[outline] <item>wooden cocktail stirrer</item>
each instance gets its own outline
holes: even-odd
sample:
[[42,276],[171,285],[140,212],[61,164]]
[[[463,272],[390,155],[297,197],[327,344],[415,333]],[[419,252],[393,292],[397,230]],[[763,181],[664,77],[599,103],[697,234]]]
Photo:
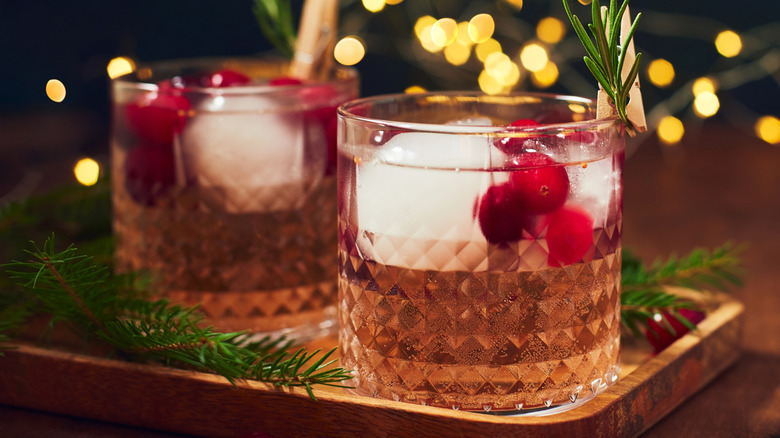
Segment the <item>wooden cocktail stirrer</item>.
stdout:
[[313,79],[325,79],[332,65],[332,55],[337,33],[338,0],[306,0],[303,6],[295,47],[293,59],[290,65],[290,76],[304,80]]
[[[645,132],[647,129],[646,118],[643,105],[638,75],[634,84],[629,91],[629,98],[626,110],[626,114],[629,120],[633,125],[635,132]],[[601,118],[613,116],[617,113],[610,104],[610,100],[607,94],[599,86],[597,101],[597,118]],[[628,47],[626,51],[626,56],[621,73],[622,80],[625,80],[634,64],[635,56],[633,38],[629,43]],[[629,8],[627,7],[622,17],[620,37],[622,41],[627,35],[631,26],[631,21]],[[606,9],[606,7],[602,7],[602,15]],[[606,29],[607,34],[610,29]]]

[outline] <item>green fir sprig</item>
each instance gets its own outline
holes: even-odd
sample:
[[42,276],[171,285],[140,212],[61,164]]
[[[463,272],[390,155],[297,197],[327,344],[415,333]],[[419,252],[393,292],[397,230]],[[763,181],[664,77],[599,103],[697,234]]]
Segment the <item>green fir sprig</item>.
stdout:
[[639,259],[624,251],[622,259],[621,280],[621,324],[636,336],[641,336],[641,327],[646,327],[649,321],[659,315],[661,324],[674,335],[674,330],[667,319],[668,314],[691,330],[696,327],[678,312],[682,309],[698,308],[697,304],[687,299],[669,292],[669,287],[682,287],[697,291],[712,290],[727,291],[731,286],[741,286],[743,270],[739,256],[743,248],[727,243],[711,251],[703,248],[696,249],[683,258],[672,255],[665,261],[656,261],[647,269]]
[[[196,307],[185,307],[170,304],[167,300],[148,298],[148,292],[134,288],[134,277],[124,275],[114,275],[107,267],[96,264],[94,258],[79,254],[73,245],[60,252],[55,251],[53,236],[40,248],[33,243],[34,249],[26,253],[32,258],[27,261],[16,261],[6,265],[11,276],[23,289],[27,298],[35,301],[34,311],[50,315],[53,322],[64,322],[85,338],[96,338],[114,347],[118,356],[137,361],[155,362],[219,374],[234,384],[238,380],[250,379],[285,387],[304,387],[313,399],[312,385],[342,386],[341,382],[351,377],[348,370],[332,366],[336,360],[328,360],[336,350],[307,352],[303,347],[290,354],[292,342],[283,338],[254,340],[245,332],[221,333],[206,325]],[[15,321],[5,320],[9,329],[22,321],[18,317]]]
[[587,33],[579,18],[572,13],[567,0],[563,0],[563,4],[568,17],[587,54],[584,58],[585,64],[612,102],[618,115],[626,127],[627,131],[633,134],[635,129],[626,112],[630,90],[636,80],[641,62],[642,54],[637,52],[632,66],[624,81],[622,75],[623,67],[625,62],[629,44],[635,32],[641,13],[637,14],[628,33],[622,42],[619,39],[622,18],[628,5],[628,0],[624,1],[618,10],[616,0],[610,0],[610,7],[602,14],[598,0],[592,0],[592,23],[588,24],[593,40]]
[[270,43],[283,55],[288,58],[293,58],[296,35],[291,8],[290,0],[254,0],[253,12],[257,20],[261,30]]

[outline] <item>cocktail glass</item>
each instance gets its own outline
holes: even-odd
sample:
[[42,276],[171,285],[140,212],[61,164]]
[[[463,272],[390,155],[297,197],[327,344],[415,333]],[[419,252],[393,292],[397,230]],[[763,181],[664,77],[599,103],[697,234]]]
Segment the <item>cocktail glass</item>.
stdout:
[[282,61],[259,59],[199,59],[155,64],[112,81],[113,128],[111,146],[116,267],[120,271],[143,271],[150,275],[154,289],[174,302],[189,305],[200,304],[209,322],[222,330],[241,330],[277,336],[285,333],[302,340],[335,330],[336,276],[336,106],[358,95],[358,77],[353,69],[336,69],[328,80],[304,82],[284,76],[288,66]]
[[618,378],[619,369],[622,170],[624,153],[623,129],[618,118],[595,120],[595,102],[582,98],[535,94],[496,96],[457,92],[370,97],[351,102],[339,108],[339,297],[340,353],[343,366],[354,370],[353,394],[463,410],[536,412],[567,409],[595,396]]

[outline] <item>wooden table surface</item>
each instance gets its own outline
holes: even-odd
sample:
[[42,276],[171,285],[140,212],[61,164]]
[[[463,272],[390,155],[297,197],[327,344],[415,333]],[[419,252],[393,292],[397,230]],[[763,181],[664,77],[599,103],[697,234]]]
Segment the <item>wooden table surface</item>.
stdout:
[[[710,384],[642,435],[646,437],[780,437],[780,270],[780,147],[768,145],[748,133],[724,127],[711,126],[702,132],[688,135],[681,144],[671,147],[659,145],[651,135],[637,142],[640,146],[628,159],[625,170],[624,245],[649,263],[672,253],[685,254],[695,247],[716,247],[727,241],[748,245],[743,257],[747,272],[745,286],[733,292],[746,306],[743,337],[744,353],[739,361]],[[27,437],[172,437],[177,435],[0,405],[0,436]],[[0,162],[9,163],[7,157],[14,157],[12,150],[31,141],[23,136],[6,135],[6,143],[0,143]],[[72,142],[84,137],[83,133],[72,133],[73,121],[59,121]],[[56,166],[68,149],[60,148],[43,166]],[[0,122],[0,132],[24,130],[24,125]],[[35,147],[46,148],[47,140],[37,140]]]

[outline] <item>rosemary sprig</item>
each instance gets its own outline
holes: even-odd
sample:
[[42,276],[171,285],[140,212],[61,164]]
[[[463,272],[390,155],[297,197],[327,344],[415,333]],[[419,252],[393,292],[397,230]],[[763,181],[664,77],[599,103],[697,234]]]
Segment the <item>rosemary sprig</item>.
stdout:
[[610,7],[602,13],[598,0],[592,0],[592,23],[587,25],[594,38],[589,37],[583,25],[577,16],[573,15],[568,4],[568,0],[563,0],[563,4],[568,17],[587,54],[584,58],[585,64],[613,103],[616,112],[630,133],[635,131],[633,124],[628,118],[626,110],[628,102],[629,92],[635,81],[638,74],[641,62],[642,54],[637,53],[633,64],[625,80],[621,77],[629,44],[635,32],[641,13],[637,14],[624,40],[620,42],[618,37],[622,19],[629,2],[625,0],[618,10],[616,0],[610,0]]
[[290,0],[254,0],[253,12],[263,33],[270,43],[274,45],[280,53],[289,58],[293,58],[294,47],[296,36],[290,4]]
[[291,340],[265,338],[254,342],[246,332],[221,333],[203,323],[203,317],[196,308],[173,305],[163,299],[149,299],[146,292],[132,288],[133,279],[123,275],[114,275],[107,267],[97,265],[92,257],[79,254],[73,245],[60,252],[54,251],[54,238],[50,237],[41,248],[33,244],[34,249],[26,252],[33,259],[23,262],[17,261],[6,265],[11,276],[36,303],[36,312],[52,315],[52,321],[65,321],[86,337],[95,337],[116,348],[118,354],[131,360],[152,361],[219,374],[233,383],[243,379],[252,379],[286,387],[303,386],[314,399],[312,385],[342,386],[341,382],[350,377],[349,370],[332,366],[334,361],[326,362],[335,349],[323,354],[319,350],[309,353],[304,348],[290,354]]
[[743,249],[727,243],[711,251],[702,248],[696,249],[683,258],[672,255],[665,262],[657,261],[647,270],[638,258],[624,251],[622,260],[621,279],[621,324],[636,336],[641,336],[640,326],[646,327],[648,321],[657,315],[661,315],[661,323],[674,333],[665,317],[668,313],[689,329],[694,329],[693,325],[679,313],[680,309],[697,307],[695,303],[668,292],[667,288],[671,286],[683,287],[698,290],[712,289],[726,291],[729,287],[742,285],[741,275],[743,270],[738,255]]

